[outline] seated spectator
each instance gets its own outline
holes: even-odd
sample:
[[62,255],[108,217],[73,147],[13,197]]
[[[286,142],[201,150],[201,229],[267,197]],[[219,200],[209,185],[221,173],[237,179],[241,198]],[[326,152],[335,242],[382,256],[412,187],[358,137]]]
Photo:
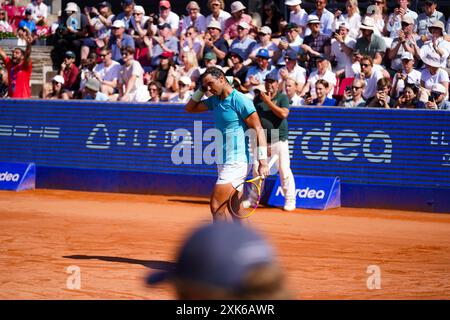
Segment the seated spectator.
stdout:
[[126,47],[121,49],[123,60],[124,61],[118,81],[119,87],[119,101],[128,102],[147,102],[150,98],[147,86],[143,82],[144,71],[142,67],[138,61],[134,60],[135,49],[132,47]]
[[206,23],[206,19],[204,15],[200,13],[200,7],[196,1],[191,1],[187,4],[186,9],[188,15],[183,18],[181,26],[179,31],[180,37],[183,37],[189,27],[196,27],[199,33],[201,34],[205,33],[207,27]]
[[[448,99],[449,81],[449,75],[445,70],[441,68],[441,57],[435,52],[429,52],[425,54],[421,54],[421,59],[425,65],[425,69],[422,69],[421,78],[421,86],[427,90],[429,94],[434,84],[439,83],[445,87],[446,91],[445,99]],[[425,98],[421,97],[421,101],[425,102]]]
[[237,51],[231,51],[229,55],[229,58],[231,62],[232,66],[227,70],[226,75],[227,76],[232,76],[233,78],[237,78],[239,79],[241,83],[245,83],[247,76],[248,71],[248,67],[244,65],[243,64],[244,59],[239,50],[235,50]]
[[94,78],[96,79],[95,75],[93,71],[96,65],[97,57],[96,53],[92,52],[85,61],[83,61],[79,69],[79,76],[77,80],[79,84],[79,91],[77,95],[76,96],[77,98],[81,96],[83,98],[86,92],[85,91],[85,86],[87,82],[90,78]]
[[447,92],[444,86],[438,83],[437,83],[432,86],[431,91],[428,101],[426,103],[426,109],[445,110],[450,110],[450,101],[444,98]]
[[347,10],[347,14],[343,14],[340,10],[336,10],[334,14],[334,18],[332,26],[332,30],[338,30],[344,22],[348,28],[348,36],[356,40],[359,36],[359,32],[361,23],[361,17],[358,5],[358,0],[347,0],[345,6]]
[[180,45],[182,46],[180,52],[194,51],[192,52],[194,52],[197,59],[197,60],[201,60],[202,58],[202,52],[204,45],[202,38],[199,34],[197,28],[194,26],[190,26],[192,27],[188,27],[185,35],[183,43]]
[[284,84],[287,79],[290,78],[294,79],[297,84],[296,92],[301,93],[306,82],[307,72],[303,67],[299,66],[297,62],[298,56],[296,52],[292,50],[288,50],[285,55],[285,66],[279,69],[278,74],[279,84],[279,88],[283,90],[285,86]]
[[450,42],[444,39],[444,24],[440,21],[436,21],[428,28],[431,34],[431,38],[422,45],[420,49],[420,55],[426,55],[431,52],[431,53],[436,52],[440,57],[440,67],[445,68],[447,67],[447,60],[450,54]]
[[123,62],[123,57],[121,53],[121,48],[130,47],[134,49],[135,45],[133,38],[129,35],[125,33],[125,25],[122,19],[118,19],[113,22],[112,27],[112,34],[109,40],[108,47],[111,48],[112,56],[113,60],[122,64]]
[[[200,77],[200,73],[199,71],[197,57],[193,51],[182,52],[182,65],[176,68],[176,76],[175,74],[176,79],[180,79],[182,76],[186,76],[190,78],[192,86],[188,89],[194,89],[195,84]],[[178,89],[178,87],[175,85],[173,89],[175,93]]]
[[122,0],[121,2],[121,6],[123,11],[117,15],[114,21],[114,22],[118,20],[122,21],[123,23],[124,29],[127,34],[130,27],[131,20],[133,16],[134,8],[135,4],[134,0]]
[[38,38],[37,37],[36,31],[37,31],[36,25],[32,14],[32,9],[28,8],[25,11],[25,18],[19,22],[18,28],[22,28],[26,29],[30,32],[34,39]]
[[64,61],[64,55],[66,51],[71,51],[75,53],[76,57],[75,63],[80,66],[80,53],[83,40],[87,37],[89,30],[87,16],[80,12],[80,8],[73,2],[68,2],[64,11],[66,15],[62,17],[61,22],[56,31],[54,51],[52,53],[52,58],[54,65],[58,66]]
[[395,100],[391,98],[389,94],[391,90],[391,83],[389,79],[385,78],[380,78],[376,84],[376,92],[373,98],[366,101],[367,103],[366,107],[373,108],[384,108],[388,109],[393,108],[395,104]]
[[163,93],[163,89],[161,83],[160,83],[157,81],[151,81],[148,85],[148,89],[150,96],[150,100],[149,98],[148,102],[157,103],[161,101],[161,97]]
[[95,77],[100,83],[100,91],[110,97],[115,94],[118,93],[117,90],[118,79],[120,74],[121,66],[118,62],[112,60],[112,53],[111,49],[103,48],[99,55],[100,57],[101,63],[97,64],[93,71]]
[[63,93],[64,99],[72,99],[79,88],[79,70],[75,63],[76,57],[75,53],[71,51],[67,51],[65,54],[64,62],[62,63],[58,74],[62,76],[64,79],[63,89]]
[[225,21],[225,29],[223,32],[223,38],[228,41],[229,40],[234,40],[238,35],[238,27],[241,22],[244,22],[251,26],[252,22],[252,17],[244,13],[246,8],[240,1],[236,1],[231,4],[231,17]]
[[231,15],[231,14],[224,10],[225,9],[225,5],[224,0],[208,0],[208,6],[211,12],[211,14],[206,17],[206,26],[209,26],[212,21],[218,21],[221,27],[221,30],[225,30],[225,21],[232,16]]
[[0,32],[11,32],[13,31],[11,26],[8,22],[7,12],[2,8],[0,8]]
[[335,62],[335,66],[333,67],[333,71],[337,77],[342,77],[346,72],[346,67],[352,65],[352,54],[356,44],[356,40],[348,36],[349,29],[349,25],[345,22],[339,26],[337,31],[331,41],[331,60]]
[[251,66],[248,71],[246,80],[244,86],[250,91],[255,87],[261,84],[264,84],[265,79],[267,75],[274,71],[274,67],[270,65],[269,61],[270,57],[267,49],[260,49],[257,55],[257,66]]
[[329,90],[327,93],[328,97],[331,99],[333,95],[334,88],[336,85],[336,75],[332,72],[330,67],[329,62],[324,56],[320,56],[317,60],[317,70],[313,71],[310,75],[305,86],[304,86],[300,95],[302,97],[304,97],[306,93],[310,93],[311,97],[315,97],[316,92],[315,91],[315,85],[318,80],[322,79],[327,81]]
[[274,64],[279,58],[281,53],[276,44],[271,40],[272,30],[268,26],[264,26],[259,29],[258,34],[258,41],[253,48],[252,52],[250,53],[249,57],[254,63],[256,60],[256,56],[259,49],[264,48],[268,50],[271,58],[271,64]]
[[99,9],[92,7],[85,7],[85,12],[92,35],[92,37],[89,37],[83,40],[83,44],[81,48],[81,61],[87,58],[91,50],[94,51],[98,48],[105,46],[105,43],[98,40],[105,39],[110,33],[109,29],[112,25],[112,21],[114,20],[115,16],[111,10],[111,4],[105,1],[99,4]]
[[225,66],[225,58],[228,53],[229,49],[229,45],[227,41],[221,36],[221,31],[222,31],[220,23],[217,21],[211,21],[207,28],[207,32],[204,36],[204,44],[203,53],[202,57],[204,57],[209,51],[215,54],[217,58],[217,64],[221,66]]
[[51,100],[58,99],[63,99],[63,91],[64,79],[61,75],[57,75],[52,78],[52,82],[50,87],[48,84],[44,84],[43,88],[42,97],[44,99],[53,99]]
[[289,23],[285,28],[285,37],[281,37],[279,43],[278,42],[278,47],[282,52],[281,57],[278,59],[284,62],[284,55],[287,50],[292,50],[296,52],[298,52],[304,40],[300,37],[299,32],[298,25],[294,23]]
[[[310,35],[305,37],[302,45],[300,46],[304,53],[307,57],[307,65],[310,72],[314,71],[317,67],[316,65],[316,61],[318,57],[324,55],[328,58],[330,55],[331,41],[329,36],[326,35],[321,32],[320,21],[318,17],[311,14],[308,18],[308,27],[310,31]],[[324,0],[317,0],[322,1]]]
[[[262,13],[261,17],[262,25],[268,27],[271,31],[272,37],[278,38],[282,35],[282,31],[281,27],[280,22],[284,20],[283,16],[278,5],[272,0],[268,0],[263,3]],[[306,13],[305,11],[305,15],[307,15]]]
[[298,84],[295,79],[288,77],[284,82],[284,91],[288,97],[290,106],[302,106],[305,104],[304,99],[300,97],[297,93],[297,90]]
[[437,5],[437,0],[427,0],[422,3],[422,8],[423,12],[418,15],[417,22],[417,32],[419,36],[424,36],[423,41],[424,42],[432,36],[429,31],[429,27],[437,21],[441,21],[445,25],[445,17],[443,13],[437,10],[436,11]]
[[20,48],[15,48],[12,53],[12,58],[10,58],[0,46],[0,56],[6,68],[8,76],[8,98],[30,98],[31,96],[30,80],[32,71],[31,51],[32,37],[27,37],[27,45],[25,50]]
[[159,66],[152,71],[150,75],[150,81],[156,81],[161,83],[165,91],[173,91],[172,88],[174,87],[177,80],[175,64],[173,58],[173,52],[164,52],[161,56],[160,62]]
[[[332,37],[331,36],[334,31],[332,24],[334,19],[334,15],[328,10],[326,8],[327,4],[327,0],[317,0],[315,1],[316,9],[310,14],[313,16],[317,16],[320,21],[320,33],[328,37]],[[306,34],[304,35],[309,35],[312,30],[307,30]]]
[[[384,78],[382,72],[378,69],[374,68],[374,63],[373,59],[369,56],[363,56],[360,63],[361,67],[361,73],[354,77],[362,79],[365,83],[365,88],[363,94],[363,98],[367,101],[375,96],[377,88],[377,83],[380,79]],[[386,94],[389,95],[390,91]]]
[[413,109],[419,108],[419,104],[418,95],[419,88],[418,87],[414,85],[406,84],[404,89],[402,93],[398,99],[395,104],[395,108],[399,108],[404,109],[404,108]]
[[355,46],[355,50],[359,51],[363,55],[368,55],[373,59],[373,63],[377,64],[381,64],[383,60],[386,49],[386,45],[384,39],[374,33],[374,20],[369,17],[365,17],[362,22],[360,28],[363,37],[358,38]]
[[175,103],[187,103],[190,99],[194,91],[190,89],[195,83],[190,80],[192,79],[187,76],[181,76],[178,81],[177,88],[178,86],[178,93],[168,101]]
[[401,25],[401,30],[398,31],[398,37],[394,39],[392,43],[391,48],[388,52],[388,57],[391,64],[391,68],[394,72],[393,73],[400,71],[402,67],[402,63],[401,58],[403,53],[408,52],[414,56],[418,57],[420,49],[417,44],[417,40],[420,38],[413,32],[414,26],[414,22],[410,16],[404,15]]
[[308,20],[308,16],[307,12],[301,7],[302,0],[286,0],[284,4],[288,7],[289,13],[289,23],[298,25],[298,29],[299,35],[304,36],[305,34],[306,29]]
[[130,21],[130,25],[128,31],[128,32],[132,37],[135,43],[135,49],[140,48],[138,49],[146,48],[146,45],[143,39],[147,35],[148,31],[149,23],[149,17],[145,15],[145,9],[139,5],[135,5],[133,9],[133,15]]
[[363,80],[357,78],[353,80],[352,85],[345,90],[343,97],[339,105],[345,107],[364,107],[366,106],[366,102],[362,96],[365,84]]
[[159,64],[161,56],[164,52],[168,52],[172,53],[175,61],[178,54],[178,43],[179,41],[177,37],[173,36],[172,31],[170,24],[166,23],[158,26],[158,36],[153,36],[150,40],[147,36],[145,39],[146,44],[148,48],[148,55],[151,60],[151,66],[155,69]]
[[329,84],[326,80],[320,79],[315,83],[315,90],[316,98],[312,100],[312,97],[305,99],[305,102],[310,105],[321,106],[336,106],[337,102],[334,98],[330,98],[326,96],[329,92],[330,88],[329,89]]
[[179,27],[180,18],[176,13],[171,10],[171,6],[170,1],[160,1],[159,4],[159,14],[158,25],[169,24],[172,31],[172,34],[176,35],[178,31]]
[[411,84],[415,84],[416,86],[420,86],[421,75],[422,75],[420,71],[414,69],[414,59],[413,55],[409,52],[404,52],[401,57],[403,68],[398,72],[396,74],[394,78],[393,83],[392,89],[390,95],[395,98],[399,97],[404,88],[407,83]]
[[85,86],[86,94],[84,95],[84,99],[88,100],[103,101],[108,101],[108,96],[100,92],[100,83],[97,79],[93,78],[89,78],[86,83]]
[[47,25],[48,9],[47,5],[42,1],[44,0],[35,0],[28,4],[27,9],[31,9],[33,19],[36,24],[37,25],[42,26]]
[[394,12],[389,16],[387,27],[387,31],[390,32],[390,38],[394,39],[398,37],[398,33],[401,29],[401,22],[403,17],[407,16],[411,17],[413,21],[417,21],[418,17],[418,14],[408,8],[410,5],[410,0],[397,0],[398,6],[394,8]]
[[360,51],[353,51],[351,58],[351,63],[346,65],[345,70],[345,78],[354,78],[356,75],[361,73],[361,69],[360,62],[362,58],[362,55],[358,52]]
[[238,35],[232,42],[230,46],[230,51],[239,51],[244,59],[244,65],[251,65],[252,61],[249,56],[253,49],[256,44],[255,40],[249,36],[250,25],[245,22],[240,22],[238,26]]
[[25,46],[27,41],[29,38],[33,39],[33,42],[36,38],[36,34],[33,36],[30,32],[26,27],[21,27],[17,29],[17,46]]

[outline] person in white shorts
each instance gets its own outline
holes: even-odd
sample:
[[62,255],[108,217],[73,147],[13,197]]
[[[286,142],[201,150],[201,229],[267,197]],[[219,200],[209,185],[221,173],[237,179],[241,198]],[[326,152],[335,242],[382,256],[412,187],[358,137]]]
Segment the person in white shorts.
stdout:
[[[229,196],[235,192],[237,186],[245,181],[251,166],[250,156],[245,137],[246,129],[253,129],[256,134],[259,170],[260,175],[267,176],[269,172],[267,161],[267,146],[264,132],[257,113],[252,101],[243,94],[232,87],[227,80],[223,71],[215,67],[209,67],[202,76],[202,82],[203,86],[194,93],[185,108],[187,112],[192,113],[204,112],[210,110],[214,113],[215,126],[223,138],[223,142],[221,147],[222,155],[218,155],[218,179],[211,196],[210,208],[214,221],[223,220],[226,216],[227,207]],[[206,90],[212,94],[208,99],[201,100]],[[238,219],[231,215],[236,222]]]

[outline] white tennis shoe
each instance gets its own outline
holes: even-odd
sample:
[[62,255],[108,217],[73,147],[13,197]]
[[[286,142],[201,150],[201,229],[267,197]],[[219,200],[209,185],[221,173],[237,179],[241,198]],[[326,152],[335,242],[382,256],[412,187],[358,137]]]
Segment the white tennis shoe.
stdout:
[[284,206],[283,209],[285,211],[292,211],[296,209],[296,203],[297,202],[289,200],[291,201],[286,201]]

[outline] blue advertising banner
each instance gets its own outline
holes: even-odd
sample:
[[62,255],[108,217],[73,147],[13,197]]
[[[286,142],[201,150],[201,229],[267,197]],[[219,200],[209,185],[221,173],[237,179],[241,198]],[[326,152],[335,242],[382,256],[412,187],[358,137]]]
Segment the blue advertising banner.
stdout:
[[34,189],[35,187],[36,174],[35,163],[16,163],[0,162],[0,190],[22,191],[25,190]]
[[[160,104],[105,103],[85,101],[0,100],[0,162],[35,162],[38,169],[37,187],[74,188],[88,190],[113,190],[123,192],[168,192],[179,189],[180,181],[191,184],[192,188],[183,188],[185,194],[208,195],[215,180],[216,170],[214,163],[214,138],[208,130],[214,127],[212,113],[187,114],[182,105]],[[396,110],[357,108],[302,107],[292,109],[289,116],[291,164],[294,176],[306,176],[341,177],[342,206],[366,206],[440,212],[450,212],[450,112],[431,110]],[[134,179],[138,173],[144,187],[132,183],[127,179]],[[156,182],[146,180],[164,177]]]
[[[339,177],[327,177],[305,176],[295,176],[296,192],[296,208],[318,209],[323,210],[340,207],[341,203],[340,181]],[[283,207],[285,202],[284,193],[280,182],[280,178],[278,177],[273,186],[271,194],[267,204],[272,206]]]

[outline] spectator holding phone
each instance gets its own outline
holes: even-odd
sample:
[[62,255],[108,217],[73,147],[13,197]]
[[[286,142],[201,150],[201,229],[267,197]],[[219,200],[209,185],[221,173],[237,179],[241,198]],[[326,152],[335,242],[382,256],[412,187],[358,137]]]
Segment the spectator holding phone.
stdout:
[[389,79],[385,78],[382,78],[377,81],[376,88],[375,96],[371,99],[366,102],[368,102],[366,106],[372,108],[384,108],[389,109],[394,107],[395,103],[394,99],[393,98],[392,100],[389,94],[391,89],[391,83]]
[[333,30],[339,29],[343,22],[347,24],[349,30],[348,34],[352,39],[357,39],[359,35],[359,31],[361,23],[361,17],[358,5],[358,0],[347,0],[345,6],[347,11],[346,15],[339,10],[334,11],[334,18],[332,26]]
[[320,79],[315,83],[315,86],[316,98],[312,100],[312,96],[305,99],[305,103],[310,104],[308,105],[323,106],[336,106],[337,103],[335,99],[327,97],[327,93],[329,92],[329,84],[326,80]]
[[398,37],[398,32],[402,29],[401,22],[405,16],[409,16],[413,21],[417,21],[418,15],[416,12],[409,9],[410,4],[410,0],[397,0],[398,5],[394,8],[394,12],[389,16],[387,27],[387,31],[390,32],[390,38],[394,39]]
[[443,110],[450,110],[450,102],[446,98],[445,100],[446,91],[445,87],[442,85],[438,83],[437,83],[432,86],[430,95],[427,103],[426,104],[426,108],[428,109]]
[[364,107],[366,106],[366,102],[362,96],[362,95],[365,85],[364,81],[360,79],[357,78],[353,80],[352,85],[347,87],[344,93],[343,99],[341,101],[339,105],[345,107]]
[[402,93],[398,99],[397,100],[395,106],[395,108],[406,109],[414,109],[419,108],[420,104],[419,105],[418,97],[419,87],[413,84],[406,84],[404,89]]
[[409,52],[404,52],[401,57],[402,64],[403,68],[396,73],[393,80],[393,84],[391,92],[391,96],[396,98],[399,97],[404,88],[406,83],[414,84],[416,85],[420,85],[420,81],[422,75],[420,71],[414,69],[414,63],[415,61],[413,55]]

